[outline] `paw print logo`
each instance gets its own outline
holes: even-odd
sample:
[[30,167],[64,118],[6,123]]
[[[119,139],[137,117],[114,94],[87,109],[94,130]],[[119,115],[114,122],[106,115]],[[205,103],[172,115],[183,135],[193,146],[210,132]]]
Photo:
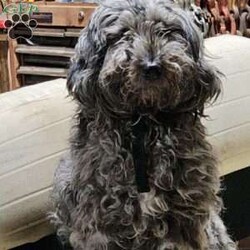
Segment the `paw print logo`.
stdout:
[[5,26],[8,30],[8,34],[11,39],[23,38],[27,39],[31,39],[33,34],[33,29],[36,28],[37,24],[36,20],[30,18],[28,14],[22,14],[21,16],[18,14],[14,14],[11,19],[12,20],[8,19],[5,22]]

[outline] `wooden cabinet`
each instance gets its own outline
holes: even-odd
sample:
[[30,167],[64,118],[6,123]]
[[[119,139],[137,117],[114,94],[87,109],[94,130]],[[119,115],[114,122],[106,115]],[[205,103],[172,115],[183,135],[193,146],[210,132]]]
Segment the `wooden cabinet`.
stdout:
[[29,40],[27,40],[20,38],[16,40],[9,40],[9,45],[10,63],[9,69],[11,78],[10,80],[12,89],[41,82],[58,78],[65,78],[67,74],[70,58],[74,53],[74,47],[77,42],[80,32],[87,23],[92,13],[96,9],[96,4],[76,3],[37,2],[35,2],[39,11],[32,14],[31,17],[37,20],[38,26],[33,31],[33,37]]

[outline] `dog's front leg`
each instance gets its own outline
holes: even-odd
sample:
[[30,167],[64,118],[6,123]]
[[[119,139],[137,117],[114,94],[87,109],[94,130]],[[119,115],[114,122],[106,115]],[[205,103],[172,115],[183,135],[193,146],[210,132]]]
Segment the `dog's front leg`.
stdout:
[[236,250],[237,248],[235,244],[230,238],[224,225],[220,217],[217,213],[213,211],[211,214],[206,231],[208,239],[209,245],[209,250]]

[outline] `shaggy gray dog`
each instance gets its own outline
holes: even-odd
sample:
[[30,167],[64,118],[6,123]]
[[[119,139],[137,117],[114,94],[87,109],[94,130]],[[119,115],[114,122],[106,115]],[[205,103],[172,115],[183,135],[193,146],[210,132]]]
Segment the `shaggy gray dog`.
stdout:
[[201,38],[189,15],[175,5],[165,0],[112,0],[104,3],[97,9],[88,26],[84,29],[78,42],[69,75],[67,85],[78,105],[69,156],[62,161],[56,172],[53,196],[55,208],[53,220],[63,241],[68,242],[74,249],[93,250],[137,250],[192,250],[227,250],[237,249],[229,237],[219,215],[222,205],[218,194],[220,186],[216,163],[209,144],[205,138],[205,129],[201,122],[203,115],[204,104],[216,98],[220,92],[220,81],[214,68],[207,64],[203,57]]

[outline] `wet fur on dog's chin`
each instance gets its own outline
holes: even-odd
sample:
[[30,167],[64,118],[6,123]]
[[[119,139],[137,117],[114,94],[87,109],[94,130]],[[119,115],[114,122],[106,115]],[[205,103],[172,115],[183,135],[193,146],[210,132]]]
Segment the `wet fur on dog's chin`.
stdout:
[[[62,160],[56,172],[53,194],[54,210],[51,217],[63,242],[71,245],[74,249],[91,250],[116,250],[120,249],[131,250],[161,250],[174,249],[187,250],[191,249],[232,250],[236,248],[228,235],[219,215],[222,205],[218,195],[220,184],[216,161],[210,145],[205,138],[205,129],[201,122],[204,112],[204,105],[216,99],[220,92],[220,81],[217,71],[204,60],[201,37],[188,14],[166,0],[108,0],[99,7],[80,36],[70,70],[67,83],[68,90],[78,104],[78,108],[72,132],[69,156]],[[134,160],[137,156],[132,154],[133,128],[137,124],[131,119],[136,115],[144,118],[147,129],[143,144],[146,152],[148,168],[149,193],[138,193],[135,178]]]

